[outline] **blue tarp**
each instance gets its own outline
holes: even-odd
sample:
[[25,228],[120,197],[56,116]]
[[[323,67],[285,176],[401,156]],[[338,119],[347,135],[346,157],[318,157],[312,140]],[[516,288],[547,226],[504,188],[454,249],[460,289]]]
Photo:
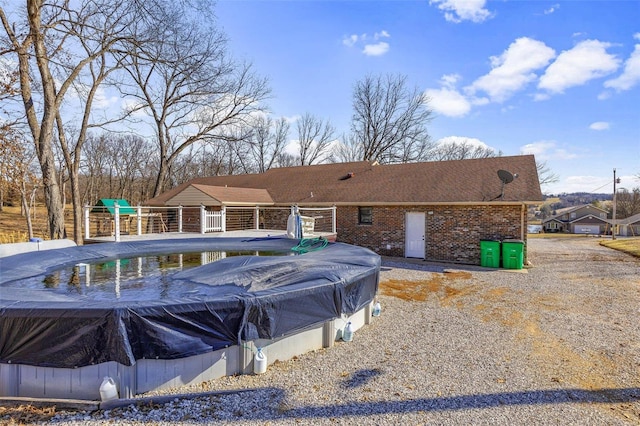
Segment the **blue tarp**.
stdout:
[[168,299],[158,300],[141,291],[138,298],[129,296],[124,300],[91,299],[82,294],[53,292],[43,288],[23,288],[22,280],[78,264],[144,255],[200,251],[251,250],[290,250],[300,240],[280,238],[246,240],[236,238],[194,239],[108,243],[16,255],[0,259],[0,362],[71,368],[111,361],[130,366],[142,358],[174,359],[203,353],[257,339],[272,339],[357,312],[373,300],[378,288],[380,257],[369,250],[340,243],[332,243],[322,250],[295,256],[242,256],[225,258],[209,264],[177,272],[167,278],[179,284]]

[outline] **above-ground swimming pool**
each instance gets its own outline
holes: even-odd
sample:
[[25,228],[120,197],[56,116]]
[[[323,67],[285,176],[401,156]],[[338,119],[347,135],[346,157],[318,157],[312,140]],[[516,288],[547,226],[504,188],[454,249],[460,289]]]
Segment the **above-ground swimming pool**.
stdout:
[[[19,254],[0,259],[0,396],[66,397],[95,400],[103,375],[113,376],[119,385],[121,397],[163,387],[192,383],[223,375],[248,372],[251,355],[256,347],[263,347],[272,362],[317,348],[318,343],[309,343],[320,333],[320,347],[329,346],[348,319],[360,325],[368,321],[369,310],[377,292],[380,257],[369,250],[335,242],[320,250],[298,255],[291,250],[299,241],[282,238],[240,239],[236,238],[190,239],[109,243]],[[161,262],[156,259],[167,259],[170,266],[153,278],[141,281],[145,264]],[[114,269],[113,281],[96,281],[96,271]]]

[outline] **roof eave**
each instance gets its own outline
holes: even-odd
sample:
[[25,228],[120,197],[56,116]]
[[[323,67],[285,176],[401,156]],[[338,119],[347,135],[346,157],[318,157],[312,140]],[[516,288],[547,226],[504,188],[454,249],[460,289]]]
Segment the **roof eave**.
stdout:
[[301,206],[305,205],[310,206],[429,206],[452,205],[466,206],[489,205],[532,205],[536,205],[540,203],[540,201],[485,201],[451,202],[447,201],[439,202],[402,202],[398,201],[390,202],[382,202],[378,201],[372,202],[368,202],[364,201],[360,202],[321,202],[303,201],[305,202],[276,203],[273,205],[280,206],[285,206],[296,205]]

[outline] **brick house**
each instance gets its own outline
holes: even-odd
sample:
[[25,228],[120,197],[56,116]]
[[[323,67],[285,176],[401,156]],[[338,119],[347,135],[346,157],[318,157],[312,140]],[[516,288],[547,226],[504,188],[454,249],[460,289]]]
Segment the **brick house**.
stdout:
[[[480,264],[479,241],[483,239],[518,239],[524,241],[526,259],[527,207],[542,201],[535,159],[530,155],[463,160],[382,165],[365,161],[270,169],[266,173],[198,178],[174,188],[149,201],[149,205],[165,206],[188,199],[193,206],[202,204],[216,208],[220,203],[211,200],[209,194],[219,193],[221,188],[234,188],[234,194],[248,204],[251,200],[246,190],[265,190],[253,194],[262,198],[254,201],[265,203],[272,201],[273,206],[323,207],[336,206],[337,241],[366,247],[382,255],[419,258],[431,261]],[[500,169],[515,179],[507,183],[497,174]]]

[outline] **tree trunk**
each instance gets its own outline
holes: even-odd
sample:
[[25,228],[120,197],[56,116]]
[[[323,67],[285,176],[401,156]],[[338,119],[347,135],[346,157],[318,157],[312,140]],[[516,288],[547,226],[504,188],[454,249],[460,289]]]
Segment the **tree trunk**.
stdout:
[[[49,230],[49,235],[51,239],[62,239],[66,237],[64,218],[64,207],[57,179],[57,175],[55,165],[55,160],[51,144],[52,136],[51,125],[47,126],[47,117],[44,117],[39,139],[37,142],[37,151],[41,167],[43,184],[44,188],[45,203],[47,207],[47,211]],[[53,120],[49,119],[50,124],[53,124]]]
[[28,237],[30,241],[33,237],[33,230],[31,217],[30,210],[29,202],[27,199],[27,194],[25,182],[23,182],[22,187],[20,191],[21,199],[21,206],[25,213]]
[[27,8],[31,42],[34,50],[37,64],[40,73],[42,86],[43,114],[39,124],[31,95],[31,89],[29,63],[29,54],[25,48],[19,46],[20,77],[21,93],[26,109],[27,119],[35,142],[37,155],[41,166],[45,202],[47,210],[50,239],[58,239],[66,237],[64,226],[64,208],[58,183],[52,145],[53,129],[56,107],[56,97],[55,82],[48,66],[44,37],[42,33],[41,12],[42,2],[35,0],[29,0],[27,4]]
[[81,203],[81,198],[78,179],[78,171],[73,169],[70,173],[70,180],[72,193],[73,215],[73,237],[77,245],[83,245],[83,240],[82,226],[83,218],[83,211]]
[[166,179],[168,166],[166,159],[163,157],[161,157],[159,167],[157,178],[154,188],[153,195],[152,197],[156,197],[164,191],[164,187]]

